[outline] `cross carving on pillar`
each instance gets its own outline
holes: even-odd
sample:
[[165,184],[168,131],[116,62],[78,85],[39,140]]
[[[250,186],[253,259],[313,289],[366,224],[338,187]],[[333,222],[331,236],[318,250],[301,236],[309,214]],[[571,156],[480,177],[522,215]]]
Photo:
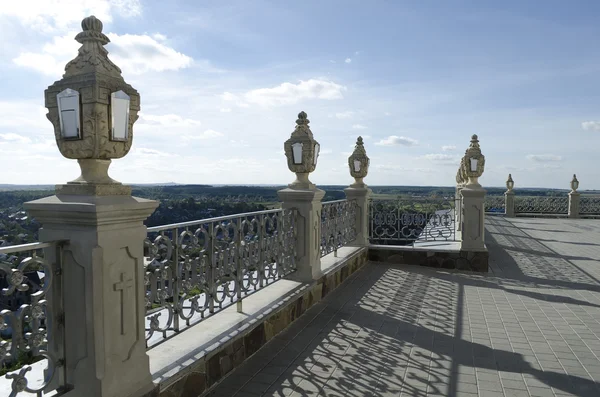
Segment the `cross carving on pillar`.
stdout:
[[133,279],[131,278],[126,279],[126,275],[123,271],[120,275],[120,281],[114,284],[114,291],[118,291],[120,295],[120,302],[121,324],[121,335],[125,335],[125,308],[126,300],[132,298],[129,296],[129,292],[133,287]]

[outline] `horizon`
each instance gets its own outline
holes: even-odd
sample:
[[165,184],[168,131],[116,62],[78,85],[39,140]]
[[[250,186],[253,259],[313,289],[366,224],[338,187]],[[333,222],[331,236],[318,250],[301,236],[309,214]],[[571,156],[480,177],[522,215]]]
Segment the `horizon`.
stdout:
[[[60,0],[33,0],[0,4],[0,39],[3,45],[0,64],[5,83],[0,89],[0,167],[5,170],[0,183],[23,185],[51,185],[75,179],[80,172],[76,162],[60,156],[43,101],[44,90],[61,77],[67,62],[74,58],[80,45],[74,40],[83,18],[92,14],[101,19],[111,43],[106,46],[110,57],[122,70],[124,80],[138,90],[142,99],[140,117],[133,127],[134,138],[130,155],[113,162],[109,172],[117,180],[139,179],[139,184],[158,184],[176,175],[181,184],[285,186],[295,178],[287,167],[282,145],[292,132],[298,112],[306,110],[314,136],[322,148],[317,168],[310,178],[317,185],[341,186],[351,184],[347,161],[358,135],[362,135],[372,164],[365,182],[371,186],[414,186],[453,187],[456,170],[472,134],[478,134],[487,167],[479,183],[488,188],[502,187],[511,172],[517,188],[567,190],[573,174],[577,174],[582,190],[600,190],[600,169],[589,166],[600,143],[599,85],[600,54],[595,50],[600,30],[595,16],[600,14],[600,3],[578,0],[575,5],[554,0],[538,5],[515,1],[480,3],[459,0],[450,4],[397,4],[309,0],[300,4],[269,1],[210,1],[199,4],[189,1],[99,0],[83,4]],[[292,28],[295,20],[304,28]]]
[[[184,183],[169,182],[145,183],[134,183],[124,182],[123,185],[134,186],[155,186],[159,187],[182,186],[198,186],[221,187],[242,187],[246,186],[251,187],[284,187],[288,185],[288,183],[271,184],[218,184]],[[367,185],[372,188],[391,187],[410,188],[441,188],[454,189],[455,185],[388,185],[382,184],[380,185]],[[4,184],[0,183],[0,188],[7,187],[45,187],[52,188],[57,184]],[[534,187],[530,187],[526,186],[520,187],[515,186],[513,190],[518,191],[519,189],[526,190],[551,190],[570,191],[571,189],[560,188]],[[349,185],[333,184],[319,184],[316,186],[331,187],[337,187],[344,188]],[[506,186],[485,186],[484,189],[506,189]],[[598,191],[598,189],[578,189],[578,192]]]

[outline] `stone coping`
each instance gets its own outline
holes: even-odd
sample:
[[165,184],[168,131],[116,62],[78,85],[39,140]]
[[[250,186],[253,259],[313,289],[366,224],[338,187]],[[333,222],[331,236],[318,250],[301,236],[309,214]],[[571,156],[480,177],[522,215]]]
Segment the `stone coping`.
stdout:
[[452,252],[456,252],[460,251],[460,241],[433,241],[421,242],[421,241],[413,245],[407,245],[403,246],[397,245],[381,245],[371,244],[369,247],[372,249],[380,249],[400,251],[435,251],[446,252],[444,251]]
[[368,247],[341,247],[335,257],[333,253],[321,258],[323,275],[317,280],[310,282],[295,281],[292,274],[244,298],[242,305],[242,313],[238,313],[236,305],[232,305],[172,338],[149,350],[150,368],[156,389],[148,395],[166,397],[198,396],[219,382],[232,370],[257,351],[269,340],[288,326],[310,307],[321,299],[367,262]]
[[446,245],[441,245],[437,247],[434,245],[424,248],[421,244],[418,250],[409,246],[399,246],[371,245],[369,248],[369,260],[373,262],[381,262],[391,264],[415,265],[438,268],[463,270],[481,272],[488,272],[489,268],[489,254],[487,250],[483,251],[468,251],[460,250],[460,243]]

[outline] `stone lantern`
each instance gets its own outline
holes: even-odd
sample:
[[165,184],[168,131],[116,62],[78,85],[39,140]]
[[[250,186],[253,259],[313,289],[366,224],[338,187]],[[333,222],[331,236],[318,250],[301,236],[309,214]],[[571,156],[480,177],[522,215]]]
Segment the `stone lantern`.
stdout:
[[120,69],[107,57],[108,51],[103,47],[111,40],[102,33],[103,23],[94,16],[84,18],[81,25],[83,30],[74,38],[82,44],[76,57],[66,65],[63,78],[47,88],[45,92],[45,105],[48,110],[47,117],[54,126],[54,133],[59,150],[64,157],[71,159],[77,159],[81,169],[81,175],[73,181],[57,186],[57,194],[82,195],[131,195],[131,188],[123,185],[109,177],[108,170],[111,160],[124,157],[131,148],[133,136],[132,126],[137,119],[140,108],[140,97],[137,91],[123,80]]
[[364,187],[365,185],[363,179],[367,176],[370,160],[366,153],[364,146],[362,137],[358,136],[356,144],[353,153],[349,156],[348,161],[349,168],[351,177],[355,178],[355,183],[350,186],[352,187]]
[[471,142],[469,147],[466,151],[462,165],[464,175],[468,178],[468,185],[479,186],[478,179],[483,174],[485,165],[485,156],[481,152],[477,135],[472,135]]
[[511,174],[510,173],[506,182],[507,191],[510,192],[512,192],[514,187],[514,181]]
[[298,114],[296,122],[296,126],[290,137],[284,144],[285,153],[290,171],[296,173],[297,178],[289,187],[295,189],[314,189],[315,185],[311,183],[308,178],[309,174],[315,170],[320,149],[320,145],[313,137],[312,131],[308,125],[310,121],[307,118],[307,114],[303,111]]
[[577,190],[579,186],[579,182],[576,176],[576,174],[574,174],[571,182],[570,184],[572,193],[573,192],[577,192]]

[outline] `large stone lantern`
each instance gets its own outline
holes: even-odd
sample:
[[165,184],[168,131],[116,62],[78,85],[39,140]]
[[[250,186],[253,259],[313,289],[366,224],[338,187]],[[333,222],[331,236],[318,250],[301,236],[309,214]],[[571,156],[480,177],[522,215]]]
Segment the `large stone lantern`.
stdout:
[[353,153],[349,156],[348,161],[349,168],[351,176],[355,179],[355,183],[350,186],[352,187],[364,187],[365,185],[363,179],[367,176],[370,160],[366,153],[363,142],[363,138],[359,136],[356,143]]
[[[132,126],[136,119],[140,101],[137,91],[123,80],[120,69],[108,59],[104,46],[110,41],[102,32],[102,23],[92,15],[82,21],[83,31],[75,37],[82,45],[76,58],[66,64],[64,76],[45,90],[45,103],[59,150],[64,157],[78,160],[81,170],[80,178],[56,187],[56,195],[25,203],[24,208],[43,225],[39,234],[40,242],[61,242],[61,251],[54,244],[43,250],[47,262],[60,264],[60,272],[55,274],[63,288],[51,288],[47,295],[48,312],[55,314],[48,323],[48,355],[61,361],[57,374],[50,381],[49,391],[63,381],[67,385],[69,397],[133,397],[149,395],[154,389],[145,340],[145,260],[143,247],[147,232],[144,222],[158,206],[158,202],[131,196],[131,188],[108,177],[108,168],[112,159],[125,157],[132,145]],[[64,316],[65,322],[53,321],[58,315]]]
[[57,186],[56,194],[111,195],[131,195],[131,188],[123,185],[109,177],[108,170],[111,160],[124,157],[131,148],[133,136],[132,125],[137,120],[140,107],[140,98],[138,92],[123,80],[120,69],[107,57],[108,51],[103,47],[111,40],[102,33],[103,23],[94,16],[84,18],[81,25],[83,30],[75,38],[81,45],[77,57],[67,64],[62,79],[49,86],[45,92],[45,105],[48,110],[47,118],[53,123],[56,141],[61,154],[66,158],[78,160],[81,170],[80,177],[64,185]]
[[289,187],[295,189],[314,189],[315,185],[311,183],[308,178],[309,174],[315,170],[320,149],[320,145],[313,137],[312,131],[308,125],[310,121],[307,118],[307,114],[303,111],[298,114],[296,122],[296,126],[290,137],[284,144],[285,153],[290,171],[296,173],[297,178]]
[[482,153],[480,147],[477,135],[472,135],[471,142],[469,148],[467,149],[463,158],[462,166],[464,175],[468,178],[468,185],[480,187],[478,179],[483,174],[485,166],[485,157]]

